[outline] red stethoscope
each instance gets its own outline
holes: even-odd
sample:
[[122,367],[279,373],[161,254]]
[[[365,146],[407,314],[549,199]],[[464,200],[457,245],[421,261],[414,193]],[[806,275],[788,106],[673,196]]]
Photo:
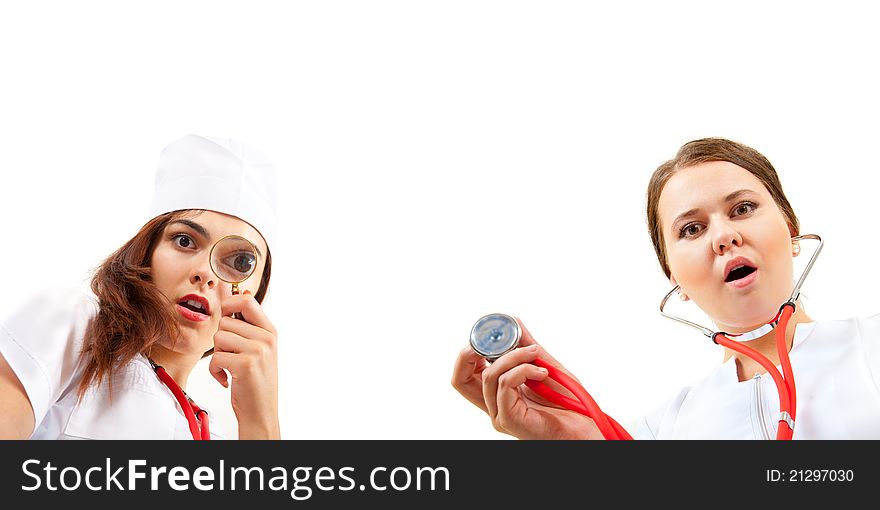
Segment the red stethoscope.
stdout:
[[191,399],[186,394],[166,371],[163,367],[157,364],[148,358],[149,362],[159,378],[169,389],[173,394],[181,407],[188,422],[190,430],[194,440],[210,440],[209,418],[207,411],[203,410]]
[[[817,240],[819,244],[803,272],[788,301],[781,306],[776,316],[763,326],[750,332],[735,334],[714,331],[682,318],[668,314],[664,310],[667,301],[679,289],[677,285],[662,299],[659,310],[663,316],[697,329],[715,343],[747,356],[760,364],[771,376],[776,384],[780,403],[779,425],[777,431],[777,440],[791,440],[793,435],[797,408],[794,378],[785,337],[789,321],[795,310],[801,287],[823,246],[820,236],[809,234],[792,237],[793,241],[806,239]],[[632,440],[631,435],[611,417],[604,413],[587,391],[575,380],[560,370],[539,358],[532,363],[548,370],[548,377],[557,382],[573,394],[575,399],[562,395],[541,382],[529,380],[525,384],[540,396],[553,403],[591,418],[595,423],[606,440]],[[470,341],[473,349],[491,361],[517,347],[521,336],[520,327],[516,320],[506,314],[491,314],[479,319],[472,329]],[[743,343],[762,337],[775,329],[777,351],[782,369],[781,374],[767,357]]]

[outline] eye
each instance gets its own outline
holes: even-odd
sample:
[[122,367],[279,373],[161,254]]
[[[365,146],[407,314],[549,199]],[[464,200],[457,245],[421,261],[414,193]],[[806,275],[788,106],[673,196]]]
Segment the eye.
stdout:
[[733,216],[738,216],[748,214],[752,212],[757,208],[757,204],[750,202],[743,202],[737,205],[736,205],[733,211]]
[[189,235],[185,234],[176,234],[172,236],[172,242],[178,247],[186,249],[195,248],[195,242]]
[[680,233],[680,238],[693,238],[697,236],[702,232],[703,228],[702,224],[696,223],[690,223],[681,228]]
[[228,255],[222,259],[223,264],[235,272],[244,277],[248,276],[254,271],[257,260],[255,256],[249,252],[239,252]]

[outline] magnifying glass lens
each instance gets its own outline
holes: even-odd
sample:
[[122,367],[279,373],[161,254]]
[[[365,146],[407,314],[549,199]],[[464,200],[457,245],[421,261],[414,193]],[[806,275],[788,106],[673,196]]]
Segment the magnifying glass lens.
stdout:
[[519,325],[514,318],[505,314],[496,313],[484,316],[475,323],[471,331],[470,342],[473,349],[479,354],[491,360],[495,359],[517,347],[521,338],[521,331]]
[[247,240],[238,236],[229,236],[220,240],[213,248],[211,254],[211,267],[215,274],[222,280],[229,283],[241,283],[252,275],[257,266],[257,256],[254,246]]

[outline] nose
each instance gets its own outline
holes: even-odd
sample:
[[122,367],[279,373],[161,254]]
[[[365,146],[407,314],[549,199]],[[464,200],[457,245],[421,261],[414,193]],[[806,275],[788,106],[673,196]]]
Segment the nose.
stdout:
[[210,268],[207,258],[191,270],[189,281],[193,284],[202,286],[206,286],[210,289],[213,289],[216,284],[216,278],[213,272]]
[[729,251],[732,246],[742,247],[743,240],[740,234],[733,224],[725,219],[716,221],[713,229],[712,236],[713,251],[718,255],[724,255],[725,251]]

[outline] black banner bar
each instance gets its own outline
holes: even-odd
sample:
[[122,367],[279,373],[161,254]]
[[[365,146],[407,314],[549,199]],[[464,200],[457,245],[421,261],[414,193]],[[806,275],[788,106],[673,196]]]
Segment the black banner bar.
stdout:
[[337,508],[356,505],[411,508],[415,505],[461,505],[462,509],[484,504],[542,508],[567,501],[588,509],[588,501],[620,504],[679,504],[704,494],[715,502],[742,495],[743,501],[815,502],[817,497],[826,495],[837,501],[862,493],[870,497],[880,484],[880,467],[876,461],[880,443],[872,441],[752,442],[716,441],[681,442],[423,441],[338,441],[220,442],[40,442],[0,441],[0,490],[4,503],[15,500],[28,504],[133,504],[159,502],[177,505],[193,504],[240,508],[254,504],[281,507]]

